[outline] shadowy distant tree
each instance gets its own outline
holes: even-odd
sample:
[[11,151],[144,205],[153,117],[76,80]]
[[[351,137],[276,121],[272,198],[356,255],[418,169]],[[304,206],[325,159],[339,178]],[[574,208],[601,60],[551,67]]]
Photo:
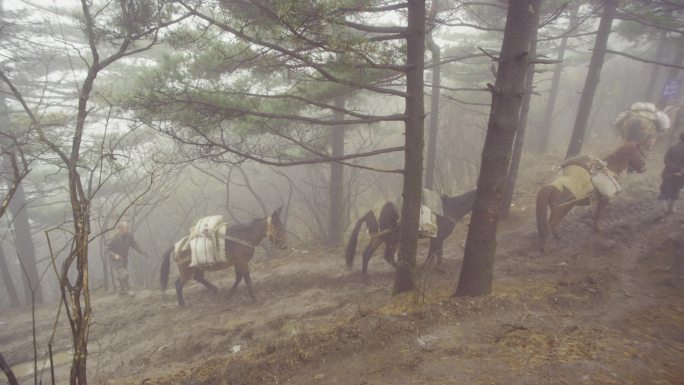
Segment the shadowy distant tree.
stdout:
[[616,0],[604,0],[602,13],[588,70],[583,89],[581,95],[570,142],[566,154],[566,158],[579,154],[583,144],[591,111],[594,96],[598,87],[600,79],[600,75],[604,61],[608,41],[611,31],[611,26],[615,17],[618,1]]

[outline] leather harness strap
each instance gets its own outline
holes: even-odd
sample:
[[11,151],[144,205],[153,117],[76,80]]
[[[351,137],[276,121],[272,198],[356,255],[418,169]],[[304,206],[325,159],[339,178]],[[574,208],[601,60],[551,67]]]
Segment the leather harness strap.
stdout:
[[254,249],[256,247],[255,246],[241,239],[226,235],[224,238],[226,240],[237,243],[244,246]]
[[[229,241],[234,242],[247,247],[254,249],[256,246],[251,244],[244,240],[234,237],[228,235],[224,235],[224,239]],[[270,216],[266,218],[267,225],[266,223],[266,235],[270,237],[271,237],[275,234],[273,234],[273,229],[272,220]]]

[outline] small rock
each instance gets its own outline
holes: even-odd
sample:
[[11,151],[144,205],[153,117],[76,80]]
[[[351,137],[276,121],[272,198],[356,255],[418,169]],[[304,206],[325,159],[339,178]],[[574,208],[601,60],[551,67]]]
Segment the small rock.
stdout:
[[440,339],[436,336],[432,335],[424,335],[424,336],[417,337],[416,342],[421,349],[427,351],[431,350],[435,348],[436,342]]
[[241,350],[241,345],[233,345],[231,348],[231,352],[234,354],[240,352]]

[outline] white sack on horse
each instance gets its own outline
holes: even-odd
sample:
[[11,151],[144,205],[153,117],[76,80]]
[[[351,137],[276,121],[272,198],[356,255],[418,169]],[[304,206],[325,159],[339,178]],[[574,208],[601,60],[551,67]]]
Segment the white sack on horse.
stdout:
[[191,261],[190,266],[204,266],[226,261],[225,248],[225,235],[227,226],[223,221],[223,216],[219,215],[201,218],[196,225],[191,228],[188,244],[191,251]]
[[665,131],[669,129],[671,125],[671,122],[669,117],[665,112],[661,111],[657,111],[656,114],[658,126],[661,131]]
[[599,193],[605,197],[609,198],[613,197],[622,191],[620,184],[615,176],[609,171],[605,170],[601,170],[596,172],[591,175],[591,181],[595,188]]
[[436,218],[437,220],[436,214],[428,206],[423,204],[420,209],[419,234],[422,237],[428,237],[432,238],[437,236],[437,232],[438,228]]

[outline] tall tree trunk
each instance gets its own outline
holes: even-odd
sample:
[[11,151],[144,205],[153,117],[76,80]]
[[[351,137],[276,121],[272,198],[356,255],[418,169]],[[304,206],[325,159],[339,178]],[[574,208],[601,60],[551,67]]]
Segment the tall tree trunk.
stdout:
[[[678,47],[673,60],[672,64],[681,65],[684,61],[684,34],[680,36],[679,41]],[[671,67],[668,72],[665,81],[673,80],[677,79],[680,69],[679,68]],[[661,93],[658,100],[657,106],[660,110],[667,106],[667,103],[669,99],[663,98]]]
[[576,28],[578,20],[577,16],[579,5],[576,4],[571,7],[569,15],[569,26],[562,38],[558,50],[557,58],[558,62],[554,68],[551,86],[544,114],[540,128],[537,153],[542,154],[548,152],[549,140],[553,125],[553,117],[558,94],[560,87],[561,76],[564,64],[563,62],[568,40],[568,34]]
[[[440,48],[433,39],[433,34],[434,24],[428,33],[427,42],[427,48],[430,50],[432,59],[432,83],[430,107],[431,108],[429,125],[425,180],[425,188],[432,190],[434,187],[435,162],[437,147],[437,139],[439,124],[440,93],[441,77],[441,53]],[[439,4],[439,0],[433,0],[428,17],[433,24],[438,10]]]
[[[654,94],[659,75],[660,75],[660,66],[652,64],[652,68],[650,76],[646,86],[644,89],[644,93],[641,98],[645,101],[649,101],[654,100]],[[661,30],[658,37],[658,42],[656,50],[655,56],[653,60],[657,61],[661,60],[664,54],[667,43],[666,40],[667,35],[667,31]]]
[[19,301],[17,293],[12,279],[12,275],[8,265],[6,261],[4,250],[0,244],[0,273],[10,301],[11,306],[14,307],[19,306]]
[[[341,244],[342,240],[344,212],[344,172],[343,165],[338,162],[330,162],[329,209],[329,215],[327,243],[328,247],[337,247]],[[331,154],[332,158],[338,158],[344,156],[344,150],[345,126],[333,126],[330,138]],[[334,99],[335,107],[341,110],[345,108],[345,100],[343,96],[339,96]],[[343,120],[344,114],[340,111],[334,111],[332,115],[332,120]]]
[[13,197],[10,202],[9,209],[12,215],[13,219],[12,223],[15,231],[16,245],[17,251],[22,264],[25,271],[22,275],[25,289],[24,294],[26,304],[32,304],[32,296],[31,292],[35,290],[35,303],[42,303],[43,299],[36,262],[34,245],[31,234],[31,229],[29,223],[28,207],[26,205],[26,198],[23,183],[19,183]]
[[492,91],[493,96],[487,132],[483,151],[476,198],[468,232],[463,263],[455,295],[460,296],[479,296],[491,293],[493,278],[493,267],[496,248],[496,233],[498,221],[498,212],[505,189],[507,169],[510,163],[512,146],[517,127],[524,88],[524,81],[530,56],[527,51],[535,33],[539,18],[539,11],[541,0],[520,0],[509,2],[508,12],[496,81]]
[[616,12],[617,0],[603,0],[603,11],[599,25],[586,79],[581,96],[570,142],[566,154],[566,158],[579,154],[581,150],[587,129],[587,125],[591,112],[593,99],[599,83],[601,70],[604,62],[605,53],[612,23]]
[[405,132],[405,153],[403,191],[402,195],[403,199],[400,226],[400,240],[397,267],[393,290],[395,294],[415,289],[415,272],[422,187],[424,132],[424,84],[423,80],[425,41],[425,0],[408,0],[407,41],[407,68],[406,72],[407,86]]
[[[506,190],[500,212],[501,219],[507,219],[509,216],[520,163],[522,155],[528,116],[531,100],[534,76],[535,66],[532,62],[528,67],[525,77],[524,93],[518,121],[518,127],[516,132],[512,157],[506,181]],[[533,59],[536,55],[537,42],[535,37],[530,44],[529,55]]]

